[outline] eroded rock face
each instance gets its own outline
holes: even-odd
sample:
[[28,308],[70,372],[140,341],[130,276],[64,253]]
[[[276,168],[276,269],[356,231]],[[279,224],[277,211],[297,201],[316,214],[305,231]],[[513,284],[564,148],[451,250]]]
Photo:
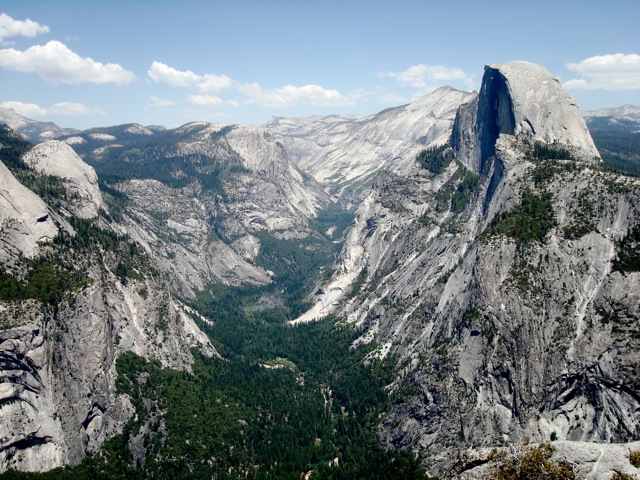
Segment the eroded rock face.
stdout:
[[37,301],[19,302],[3,302],[1,306],[0,357],[2,361],[2,379],[0,389],[0,469],[13,468],[26,471],[41,471],[67,464],[76,465],[88,451],[96,450],[109,438],[119,433],[134,412],[127,396],[117,394],[115,360],[120,353],[131,351],[149,359],[158,359],[165,367],[189,369],[193,360],[189,348],[197,348],[208,356],[218,354],[185,309],[174,301],[165,286],[148,277],[123,284],[112,275],[106,275],[96,267],[88,272],[92,284],[70,296],[54,311]]
[[0,247],[0,260],[4,263],[9,262],[11,258],[20,254],[31,259],[39,250],[39,245],[51,241],[59,231],[54,218],[54,214],[48,206],[34,193],[18,181],[5,165],[0,162]]
[[460,91],[447,87],[442,87],[412,104],[390,109],[368,117],[314,117],[298,119],[274,119],[265,126],[292,152],[292,159],[301,169],[322,184],[329,193],[345,201],[359,202],[364,196],[374,177],[382,168],[398,173],[405,173],[410,168],[417,153],[426,147],[441,144],[447,141],[458,107],[474,98],[474,94]]
[[[62,178],[67,195],[52,207],[20,183],[4,165],[0,163],[0,217],[2,221],[2,241],[0,248],[3,276],[9,274],[15,278],[16,287],[6,289],[0,302],[0,472],[10,468],[26,471],[41,471],[80,462],[87,452],[100,448],[104,441],[120,432],[133,413],[129,400],[116,392],[116,358],[123,352],[131,351],[146,358],[160,361],[164,367],[189,369],[193,361],[191,347],[209,356],[218,355],[207,337],[197,326],[192,311],[178,302],[159,273],[153,259],[126,236],[115,233],[98,212],[102,200],[93,169],[83,164],[65,144],[44,143],[28,152],[23,161],[37,172]],[[29,290],[19,287],[29,282],[41,282],[40,288]],[[29,177],[34,183],[45,177],[34,175]],[[57,276],[67,280],[57,284]],[[40,278],[29,278],[30,271]]]
[[36,145],[23,156],[23,161],[37,172],[57,177],[63,180],[64,185],[68,192],[68,200],[65,202],[70,214],[82,218],[92,218],[97,216],[99,210],[103,205],[103,200],[98,184],[98,179],[94,169],[81,160],[71,147],[65,143],[56,140],[52,140]]
[[[345,316],[364,330],[360,342],[378,341],[377,356],[396,355],[400,371],[393,388],[398,394],[383,420],[380,439],[386,445],[419,453],[432,474],[448,476],[456,449],[514,443],[523,438],[597,442],[626,442],[639,438],[640,405],[638,369],[640,342],[630,331],[640,315],[640,273],[620,268],[621,244],[638,226],[640,207],[640,180],[602,170],[577,107],[565,103],[568,97],[544,69],[521,62],[487,68],[479,98],[460,107],[453,131],[456,159],[439,173],[432,173],[416,163],[404,174],[381,172],[361,206],[340,256],[335,276],[317,296],[315,306],[297,321],[318,319],[330,312]],[[559,157],[536,157],[536,145],[543,145]]]

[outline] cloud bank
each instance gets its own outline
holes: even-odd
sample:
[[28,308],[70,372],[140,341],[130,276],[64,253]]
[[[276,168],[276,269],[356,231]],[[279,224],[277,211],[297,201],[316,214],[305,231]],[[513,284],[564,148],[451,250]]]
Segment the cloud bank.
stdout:
[[562,83],[566,89],[600,90],[640,90],[640,54],[623,54],[619,53],[586,58],[578,63],[570,63],[566,65],[568,69],[579,74],[583,78],[572,79]]
[[0,50],[0,67],[10,70],[37,74],[52,84],[78,84],[87,83],[100,84],[113,83],[119,85],[127,85],[136,79],[135,75],[117,64],[109,63],[105,64],[97,62],[90,58],[83,58],[71,50],[64,44],[58,41],[51,41],[44,45],[37,45],[30,47],[25,51],[21,51],[10,48]]
[[8,109],[12,109],[19,114],[28,118],[35,117],[41,117],[50,115],[65,116],[83,116],[100,114],[104,114],[103,110],[90,108],[80,103],[74,102],[61,102],[54,104],[48,108],[44,108],[34,103],[26,103],[18,101],[8,101],[0,103],[0,107]]
[[0,13],[0,44],[4,42],[5,38],[19,36],[30,38],[42,34],[49,33],[49,27],[38,23],[29,19],[23,20],[16,20],[4,13]]
[[410,67],[403,71],[397,72],[380,72],[376,75],[380,78],[391,78],[396,80],[400,83],[422,91],[428,91],[455,81],[461,83],[466,87],[473,88],[475,81],[473,76],[466,74],[462,69],[438,65],[418,64]]
[[244,97],[242,103],[249,105],[256,105],[281,108],[304,104],[315,106],[338,106],[355,105],[354,100],[334,89],[327,89],[318,85],[306,85],[302,86],[286,85],[276,89],[266,90],[256,83],[241,83],[226,75],[206,74],[197,74],[189,70],[181,71],[158,61],[154,61],[147,73],[150,79],[154,82],[178,88],[191,88],[199,93],[188,95],[188,102],[196,105],[215,106],[226,104],[237,105],[241,102],[234,100],[226,100],[218,96],[225,91],[238,94]]

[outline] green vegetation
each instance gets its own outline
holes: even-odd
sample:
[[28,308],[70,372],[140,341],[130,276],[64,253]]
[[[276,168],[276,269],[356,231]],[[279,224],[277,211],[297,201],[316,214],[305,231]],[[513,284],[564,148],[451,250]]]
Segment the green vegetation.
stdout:
[[464,209],[475,192],[479,182],[479,176],[465,167],[459,162],[457,162],[458,169],[452,176],[438,191],[435,196],[436,202],[436,211],[443,212],[449,209],[456,213],[461,213]]
[[565,147],[558,143],[553,143],[549,144],[537,141],[535,141],[531,154],[535,160],[572,160],[573,158],[570,152]]
[[552,195],[548,192],[537,195],[528,189],[524,189],[520,204],[508,212],[504,212],[496,216],[486,230],[486,235],[491,236],[504,235],[513,239],[520,243],[529,243],[535,241],[542,242],[547,234],[556,224],[552,203]]
[[613,263],[613,270],[625,273],[630,272],[635,272],[640,271],[640,224],[638,224],[619,242],[616,245],[617,258]]
[[640,450],[630,450],[629,453],[629,458],[630,462],[634,467],[639,468],[640,468]]
[[422,167],[433,173],[438,174],[442,173],[448,167],[455,156],[453,149],[448,145],[444,145],[442,146],[429,148],[422,151],[417,155],[416,160]]
[[544,478],[546,480],[580,480],[571,465],[564,460],[552,461],[551,458],[554,452],[554,447],[548,443],[543,443],[537,446],[529,446],[526,441],[516,454],[496,451],[491,452],[489,459],[498,463],[491,471],[488,478],[492,480],[536,480]]
[[67,291],[79,289],[87,284],[86,276],[81,272],[77,271],[65,261],[54,257],[43,257],[32,260],[25,259],[23,267],[27,272],[25,278],[21,280],[4,270],[0,270],[0,300],[7,301],[18,301],[30,299],[40,300],[44,305],[55,306],[60,302]]
[[[261,329],[240,330],[249,335],[239,353],[226,361],[207,358],[194,351],[193,373],[164,369],[156,362],[149,362],[131,353],[118,357],[117,391],[129,394],[137,414],[127,425],[122,434],[109,441],[99,453],[88,457],[77,468],[50,472],[48,477],[10,472],[0,478],[165,479],[299,479],[301,474],[314,470],[311,478],[332,479],[424,479],[424,472],[411,456],[384,450],[378,446],[374,433],[379,414],[388,400],[384,387],[393,379],[389,363],[374,362],[367,367],[362,363],[368,350],[349,348],[358,333],[332,320],[294,328],[276,324],[263,323]],[[143,448],[133,457],[129,444],[141,432],[145,432],[140,444]],[[278,363],[286,368],[267,368]],[[217,319],[216,324],[225,323],[229,319]],[[241,324],[247,319],[235,319]]]
[[604,163],[617,171],[630,175],[640,176],[640,135],[637,122],[621,118],[615,120],[610,117],[596,117],[588,120],[588,125],[592,138],[602,157]]
[[463,174],[462,180],[457,186],[451,197],[451,210],[456,213],[461,213],[466,206],[469,200],[474,194],[478,185],[480,176],[465,168]]
[[[355,210],[343,210],[338,206],[334,204],[318,212],[317,216],[311,219],[309,223],[311,227],[326,238],[330,240],[340,239],[345,233],[355,218]],[[335,230],[330,234],[325,233],[334,226]]]
[[320,237],[311,236],[301,239],[278,239],[267,232],[259,231],[253,233],[261,242],[260,252],[255,260],[256,264],[274,273],[275,288],[289,310],[289,319],[293,319],[303,313],[308,306],[300,300],[307,294],[312,286],[316,276],[321,270],[332,265],[340,246]]

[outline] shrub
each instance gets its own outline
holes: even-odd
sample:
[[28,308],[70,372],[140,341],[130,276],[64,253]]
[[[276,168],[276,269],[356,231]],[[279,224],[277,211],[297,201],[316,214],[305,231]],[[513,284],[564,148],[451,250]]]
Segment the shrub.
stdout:
[[554,447],[549,443],[543,443],[537,446],[528,446],[525,441],[523,445],[512,448],[511,452],[492,453],[489,459],[498,461],[497,465],[492,469],[489,475],[489,480],[535,480],[544,478],[546,480],[579,480],[572,466],[565,460],[554,461],[550,460],[554,452]]

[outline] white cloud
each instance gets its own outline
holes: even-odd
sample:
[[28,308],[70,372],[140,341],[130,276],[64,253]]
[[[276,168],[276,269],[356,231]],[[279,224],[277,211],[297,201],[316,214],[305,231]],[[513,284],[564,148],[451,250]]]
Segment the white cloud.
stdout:
[[179,71],[167,65],[160,62],[154,61],[151,67],[147,72],[150,78],[155,82],[167,84],[167,85],[177,87],[194,87],[202,80],[202,76],[196,74],[190,71]]
[[98,114],[103,115],[104,111],[100,109],[96,109],[90,108],[80,103],[74,102],[61,102],[55,104],[50,108],[48,113],[53,115],[68,116],[85,116]]
[[439,65],[432,65],[420,64],[412,66],[401,72],[379,72],[377,77],[384,78],[393,78],[403,85],[407,85],[420,90],[430,90],[452,81],[461,82],[467,87],[472,88],[474,84],[474,80],[472,76],[468,75],[461,69]]
[[18,101],[8,101],[0,103],[0,107],[14,110],[19,114],[29,118],[36,117],[40,117],[49,115],[68,116],[83,116],[99,114],[104,114],[103,110],[90,108],[80,103],[72,102],[60,102],[55,104],[48,108],[44,108],[34,103],[26,103]]
[[564,87],[570,89],[584,89],[589,90],[593,89],[608,90],[635,90],[640,89],[640,55],[636,54],[611,54],[609,55],[595,56],[587,58],[578,63],[570,63],[566,65],[568,69],[581,75],[583,78],[572,79],[563,83]]
[[156,96],[151,96],[150,98],[151,102],[151,106],[158,107],[162,107],[173,106],[174,102],[168,100],[162,99]]
[[287,107],[299,104],[308,104],[314,106],[338,106],[355,105],[354,101],[350,96],[346,96],[334,89],[327,89],[317,85],[306,85],[302,86],[286,85],[282,87],[270,90],[264,90],[258,83],[241,83],[226,75],[204,74],[197,74],[191,71],[181,71],[160,62],[154,61],[147,73],[152,81],[176,87],[193,88],[201,94],[188,96],[188,100],[191,104],[214,106],[224,104],[238,106],[240,102],[234,99],[223,99],[216,95],[223,91],[230,90],[234,91],[246,98],[241,103],[271,107]]
[[0,43],[2,43],[5,38],[15,36],[32,37],[49,32],[49,27],[38,23],[29,19],[25,20],[16,20],[4,13],[0,13]]
[[32,117],[42,116],[46,115],[47,111],[43,108],[33,103],[25,103],[17,101],[6,101],[1,103],[0,102],[0,107],[13,110],[17,113],[23,116],[31,118]]
[[32,73],[36,73],[46,80],[53,84],[60,83],[71,84],[92,83],[96,84],[113,83],[120,85],[128,84],[135,80],[135,75],[117,64],[96,62],[90,58],[83,58],[69,49],[66,45],[58,41],[50,41],[45,46],[40,45],[32,46],[23,52],[13,49],[0,49],[0,66],[10,70]]
[[218,93],[223,90],[230,88],[237,84],[231,78],[225,75],[217,75],[213,74],[199,75],[189,70],[185,71],[181,71],[160,62],[154,61],[151,67],[147,72],[152,81],[175,87],[190,88],[196,88],[202,93]]
[[340,106],[355,105],[352,100],[335,89],[326,89],[317,85],[307,85],[298,87],[291,85],[287,85],[283,87],[267,91],[263,90],[256,84],[252,84],[248,88],[244,89],[244,93],[249,97],[248,103],[271,107],[287,107],[299,104],[308,104],[319,107],[330,106]]
[[199,105],[210,106],[217,106],[222,104],[225,102],[221,98],[213,95],[188,95],[188,101],[193,104]]
[[201,80],[197,85],[198,90],[203,93],[218,93],[224,90],[237,86],[237,82],[236,82],[229,77],[225,75],[220,75],[208,74],[203,76]]

